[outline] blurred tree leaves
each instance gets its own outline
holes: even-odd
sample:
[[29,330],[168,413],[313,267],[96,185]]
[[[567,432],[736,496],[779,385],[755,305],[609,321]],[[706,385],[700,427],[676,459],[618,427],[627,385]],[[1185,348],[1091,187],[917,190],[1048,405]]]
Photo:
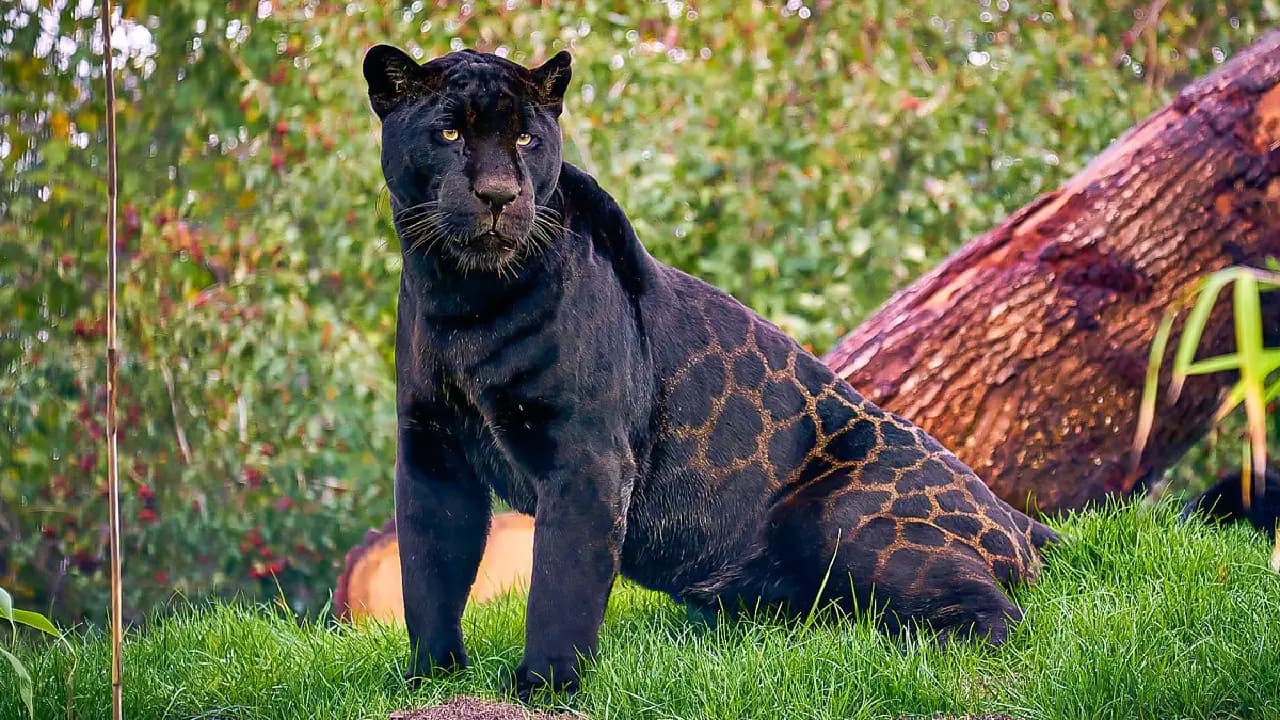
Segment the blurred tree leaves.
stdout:
[[[400,43],[425,60],[466,44],[531,64],[566,46],[575,53],[574,82],[564,119],[567,154],[617,196],[654,254],[725,288],[821,350],[898,288],[1012,210],[1061,182],[1126,128],[1272,24],[1276,3],[1171,2],[1143,34],[1145,2],[940,2],[661,2],[487,3],[139,0],[124,3],[112,42],[119,50],[122,280],[122,474],[126,479],[128,606],[141,613],[176,593],[275,592],[274,576],[299,611],[322,607],[343,551],[390,513],[394,439],[392,336],[399,258],[379,171],[376,121],[367,108],[359,68],[364,48],[376,42]],[[97,3],[80,0],[9,0],[0,11],[0,422],[0,584],[64,619],[77,619],[103,605],[103,467],[104,155]]]

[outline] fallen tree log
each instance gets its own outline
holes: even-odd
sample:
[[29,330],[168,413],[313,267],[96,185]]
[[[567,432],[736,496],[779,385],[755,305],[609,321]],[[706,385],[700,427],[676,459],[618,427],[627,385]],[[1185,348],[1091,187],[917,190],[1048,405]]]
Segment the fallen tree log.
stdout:
[[[1232,374],[1190,378],[1176,405],[1162,399],[1150,439],[1136,464],[1130,456],[1151,341],[1166,309],[1186,298],[1203,275],[1234,264],[1260,265],[1280,252],[1280,32],[1274,30],[1210,75],[1187,86],[1171,104],[1135,126],[1062,187],[1031,202],[888,301],[829,352],[824,361],[874,402],[919,424],[953,450],[1010,503],[1042,512],[1076,509],[1108,497],[1132,494],[1176,461],[1208,431]],[[371,588],[393,576],[370,571],[395,547],[393,527],[349,552],[334,605],[341,616],[351,612],[351,598],[399,598],[398,564],[392,588]],[[1202,340],[1205,356],[1231,350],[1230,305],[1224,301],[1213,313]],[[1280,303],[1263,306],[1270,335],[1280,340]],[[513,583],[529,576],[527,555],[505,566]],[[485,555],[496,551],[503,534],[493,533]]]
[[[1161,399],[1149,442],[1136,464],[1130,457],[1151,342],[1164,311],[1188,296],[1203,275],[1233,264],[1261,265],[1280,251],[1280,31],[1272,31],[1212,74],[1187,86],[1172,103],[1131,129],[1060,189],[1039,197],[891,299],[824,357],[829,366],[875,402],[918,423],[956,453],[1010,503],[1042,511],[1074,510],[1110,496],[1131,494],[1175,462],[1209,430],[1223,390],[1235,379],[1231,373],[1197,377],[1174,406]],[[1229,302],[1222,302],[1213,315],[1201,346],[1204,357],[1233,349]],[[1274,335],[1280,306],[1263,308]]]
[[[334,612],[340,619],[350,621],[372,620],[403,622],[404,615],[397,535],[393,518],[380,529],[368,531],[362,544],[348,551],[344,572],[339,578],[333,599]],[[533,535],[533,519],[511,511],[494,515],[476,581],[467,596],[470,602],[484,602],[508,591],[527,587],[531,574]]]

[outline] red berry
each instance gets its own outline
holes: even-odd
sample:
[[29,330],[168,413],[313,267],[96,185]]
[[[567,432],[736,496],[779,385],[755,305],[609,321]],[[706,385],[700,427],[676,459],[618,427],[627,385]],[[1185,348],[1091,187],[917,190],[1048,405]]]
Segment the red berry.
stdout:
[[130,238],[136,237],[139,233],[141,228],[141,219],[137,207],[132,204],[127,204],[124,208],[124,233],[125,237]]
[[82,573],[88,574],[92,573],[98,568],[99,564],[98,560],[94,557],[85,549],[80,549],[75,552],[71,559],[72,561]]

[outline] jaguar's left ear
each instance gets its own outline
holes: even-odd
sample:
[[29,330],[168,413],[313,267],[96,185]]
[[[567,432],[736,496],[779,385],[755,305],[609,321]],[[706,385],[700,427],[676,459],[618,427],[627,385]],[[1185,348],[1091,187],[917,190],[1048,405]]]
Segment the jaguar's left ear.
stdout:
[[425,92],[432,92],[440,79],[438,69],[434,63],[419,65],[410,55],[399,49],[388,45],[376,45],[367,52],[363,64],[363,73],[368,84],[370,103],[376,114],[383,119],[405,101]]
[[572,58],[568,51],[562,50],[555,55],[542,65],[531,70],[533,81],[541,103],[554,113],[558,117],[563,109],[563,99],[571,78],[571,66]]

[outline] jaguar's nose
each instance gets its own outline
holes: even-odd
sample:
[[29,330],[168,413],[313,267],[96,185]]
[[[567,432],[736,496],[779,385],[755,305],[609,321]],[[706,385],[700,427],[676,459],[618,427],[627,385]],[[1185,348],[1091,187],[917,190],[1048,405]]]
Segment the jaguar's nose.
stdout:
[[495,217],[519,195],[519,188],[514,185],[495,183],[491,184],[479,185],[474,188],[475,195],[488,205],[492,213]]

